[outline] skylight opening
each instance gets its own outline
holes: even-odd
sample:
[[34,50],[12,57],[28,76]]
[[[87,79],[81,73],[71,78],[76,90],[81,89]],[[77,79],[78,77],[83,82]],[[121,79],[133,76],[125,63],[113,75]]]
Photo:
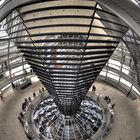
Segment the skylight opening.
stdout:
[[5,1],[6,0],[0,0],[0,5],[2,5]]
[[135,5],[139,6],[139,2],[136,0],[131,0]]

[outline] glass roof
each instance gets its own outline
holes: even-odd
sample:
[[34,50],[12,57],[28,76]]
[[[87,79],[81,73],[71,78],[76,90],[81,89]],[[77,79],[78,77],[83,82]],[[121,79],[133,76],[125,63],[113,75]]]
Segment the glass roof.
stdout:
[[0,5],[4,3],[6,1],[4,0],[0,0]]
[[135,5],[140,6],[140,1],[138,0],[129,0],[132,1]]

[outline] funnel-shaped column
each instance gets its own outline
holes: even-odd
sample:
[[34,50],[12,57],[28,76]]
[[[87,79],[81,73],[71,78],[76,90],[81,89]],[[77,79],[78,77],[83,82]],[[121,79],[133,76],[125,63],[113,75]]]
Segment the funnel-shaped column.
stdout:
[[102,8],[102,6],[93,1],[87,0],[86,1],[80,0],[75,1],[73,0],[68,1],[60,0],[58,1],[36,1],[27,5],[21,6],[12,12],[4,19],[3,24],[12,41],[14,41],[17,46],[33,69],[36,74],[42,83],[53,97],[56,104],[62,114],[67,115],[72,115],[76,113],[83,99],[94,81],[100,72],[115,49],[121,38],[124,34],[126,32],[127,28],[123,22],[115,15],[107,10]]

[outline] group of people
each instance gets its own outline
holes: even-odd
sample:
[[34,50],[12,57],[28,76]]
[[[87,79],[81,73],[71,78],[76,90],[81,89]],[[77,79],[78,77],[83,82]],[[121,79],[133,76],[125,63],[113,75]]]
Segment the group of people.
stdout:
[[44,93],[45,89],[44,87],[40,88],[39,89],[39,93]]
[[[18,119],[21,124],[23,127],[27,127],[25,123],[26,123],[26,111],[31,103],[32,102],[32,98],[30,97],[26,98],[25,98],[23,103],[22,104],[22,110],[19,114]],[[43,87],[39,89],[40,98],[41,97],[43,96],[43,93],[45,93],[45,88]],[[32,135],[29,130],[27,134],[26,132],[26,134],[28,138],[28,139],[32,140]],[[33,93],[33,98],[34,100],[37,96],[37,95],[34,91]],[[27,129],[29,129],[28,127]]]
[[[107,103],[108,105],[111,101],[111,100],[109,96],[105,96],[104,99]],[[115,104],[112,104],[111,108],[112,110],[115,106]]]
[[109,96],[105,96],[104,99],[107,103],[108,105],[111,101],[111,100]]
[[22,110],[25,111],[27,107],[28,107],[32,100],[31,101],[31,97],[27,97],[29,98],[25,98],[25,100],[22,104]]
[[[23,126],[24,122],[24,115],[23,111],[24,113],[32,101],[32,98],[30,97],[26,98],[25,98],[23,103],[22,104],[21,109],[22,107],[22,113],[21,111],[18,117],[19,122],[20,121]],[[39,88],[39,93],[42,97],[44,92],[45,92],[45,88],[43,87],[41,88]],[[37,93],[33,92],[33,98],[35,99],[37,95],[35,94]]]
[[[21,109],[22,107],[22,110],[19,114],[18,119],[19,121],[22,125],[23,127],[24,125],[25,120],[24,115],[26,110],[32,101],[31,97],[27,97],[29,98],[25,98],[23,103],[22,104]],[[33,97],[36,97],[36,95],[37,94],[33,93]]]
[[[111,100],[109,96],[105,96],[104,99],[108,105],[111,101]],[[92,88],[92,92],[94,92],[95,94],[96,88],[93,84]],[[100,96],[101,95],[97,96],[97,100],[99,103]],[[111,108],[112,110],[115,106],[115,104],[112,104]]]
[[24,123],[24,116],[23,112],[20,112],[20,116],[19,114],[18,119],[22,125],[23,127]]

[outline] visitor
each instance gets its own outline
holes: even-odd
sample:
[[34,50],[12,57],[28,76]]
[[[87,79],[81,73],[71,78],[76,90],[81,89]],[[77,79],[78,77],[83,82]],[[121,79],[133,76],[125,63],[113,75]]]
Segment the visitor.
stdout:
[[111,108],[112,110],[115,106],[115,105],[114,103]]
[[28,97],[28,101],[31,102],[31,97]]
[[24,122],[20,115],[19,114],[18,119],[22,125],[23,126],[24,126]]
[[25,102],[28,103],[28,99],[26,98],[25,97]]
[[34,99],[36,96],[35,91],[33,94]]
[[108,105],[111,101],[111,100],[109,96],[105,96],[104,99]]
[[3,93],[0,94],[1,101],[4,101]]
[[110,97],[109,99],[108,97],[108,103],[107,101],[108,105],[111,101]]
[[42,89],[43,94],[45,90],[43,86]]
[[7,62],[5,60],[5,67],[7,70]]
[[125,54],[123,57],[123,62],[125,62]]
[[22,118],[24,118],[24,116],[23,112],[20,112],[21,119]]
[[107,95],[106,97],[105,95],[104,99],[107,103],[109,97]]
[[22,103],[22,110],[25,111],[26,107],[26,103],[24,103],[26,102]]
[[96,88],[93,84],[92,89],[92,90],[95,94]]
[[130,59],[129,64],[130,68],[131,67],[132,59]]

